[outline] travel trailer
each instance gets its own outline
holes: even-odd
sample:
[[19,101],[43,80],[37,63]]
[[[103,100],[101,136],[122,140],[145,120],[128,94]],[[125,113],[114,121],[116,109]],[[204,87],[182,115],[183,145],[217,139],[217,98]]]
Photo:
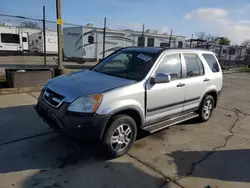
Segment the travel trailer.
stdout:
[[[85,27],[69,27],[63,29],[63,49],[65,58],[70,58],[83,59],[87,61],[96,60],[103,58],[103,29],[97,28],[89,25]],[[105,57],[107,56],[116,50],[123,47],[132,46],[162,47],[177,47],[181,48],[184,44],[185,38],[184,36],[170,36],[166,33],[160,34],[153,30],[146,30],[145,32],[141,32],[129,30],[116,30],[106,29],[105,38]],[[169,44],[170,38],[171,37],[171,44]]]
[[[44,53],[44,38],[43,33],[41,30],[40,32],[31,34],[29,36],[29,44],[30,52],[33,53]],[[49,54],[57,54],[58,52],[58,46],[57,37],[57,33],[52,31],[47,31],[45,32],[46,36],[46,53]]]
[[21,53],[25,51],[29,51],[28,34],[27,32],[23,32],[23,30],[15,27],[1,26],[0,29],[0,51],[1,53],[5,53],[12,52],[10,53],[16,52]]

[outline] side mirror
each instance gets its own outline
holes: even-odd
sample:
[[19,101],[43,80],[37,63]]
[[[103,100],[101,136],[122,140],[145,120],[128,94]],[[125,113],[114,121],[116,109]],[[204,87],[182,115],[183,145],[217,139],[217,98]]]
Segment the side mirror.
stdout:
[[159,73],[154,77],[156,78],[151,78],[151,84],[163,83],[167,83],[171,81],[171,76],[169,74],[163,73]]

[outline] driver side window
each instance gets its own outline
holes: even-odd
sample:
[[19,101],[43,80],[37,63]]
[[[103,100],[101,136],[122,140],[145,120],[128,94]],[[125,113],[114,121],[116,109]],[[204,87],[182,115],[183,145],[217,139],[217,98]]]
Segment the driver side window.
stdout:
[[132,56],[131,54],[127,54],[123,53],[116,56],[116,57],[111,60],[108,64],[105,64],[105,68],[118,68],[118,67],[122,70],[126,70],[129,62],[131,61],[129,60],[133,57]]
[[170,75],[171,76],[171,80],[176,80],[182,78],[182,70],[181,59],[181,55],[179,54],[167,54],[162,58],[158,67],[156,71],[156,74],[161,73],[166,73]]

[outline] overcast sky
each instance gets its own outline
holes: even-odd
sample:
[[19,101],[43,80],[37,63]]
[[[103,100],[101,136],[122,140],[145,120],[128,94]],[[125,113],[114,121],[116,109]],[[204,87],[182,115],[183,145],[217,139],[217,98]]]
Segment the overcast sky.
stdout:
[[[250,38],[250,0],[62,0],[62,16],[65,21],[84,25],[90,22],[97,26],[102,26],[103,18],[107,16],[107,23],[110,28],[128,28],[141,30],[143,24],[145,24],[146,29],[157,29],[161,32],[169,32],[172,28],[174,33],[190,37],[192,33],[203,31],[209,34],[224,36],[226,36],[236,43],[239,43],[245,39]],[[55,5],[55,0],[1,0],[0,13],[12,14],[16,15],[27,16],[35,18],[40,18],[42,15],[42,6],[45,5],[47,10],[47,20],[56,20]]]

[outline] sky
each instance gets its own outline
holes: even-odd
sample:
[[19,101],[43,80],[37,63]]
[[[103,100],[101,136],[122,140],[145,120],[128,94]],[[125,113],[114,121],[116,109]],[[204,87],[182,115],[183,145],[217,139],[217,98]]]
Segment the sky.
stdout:
[[[76,24],[85,25],[88,23],[92,23],[98,27],[102,27],[103,23],[103,18],[107,17],[107,25],[109,28],[120,29],[124,29],[128,28],[138,30],[142,30],[142,24],[145,24],[145,29],[156,29],[161,33],[168,32],[172,29],[174,34],[182,35],[188,38],[197,32],[204,32],[208,34],[219,36],[225,36],[232,40],[233,44],[239,44],[246,39],[250,39],[250,0],[61,0],[62,4],[62,17],[65,22]],[[24,16],[35,18],[42,18],[42,6],[46,7],[47,20],[56,20],[56,0],[1,0],[0,5],[0,13]]]

